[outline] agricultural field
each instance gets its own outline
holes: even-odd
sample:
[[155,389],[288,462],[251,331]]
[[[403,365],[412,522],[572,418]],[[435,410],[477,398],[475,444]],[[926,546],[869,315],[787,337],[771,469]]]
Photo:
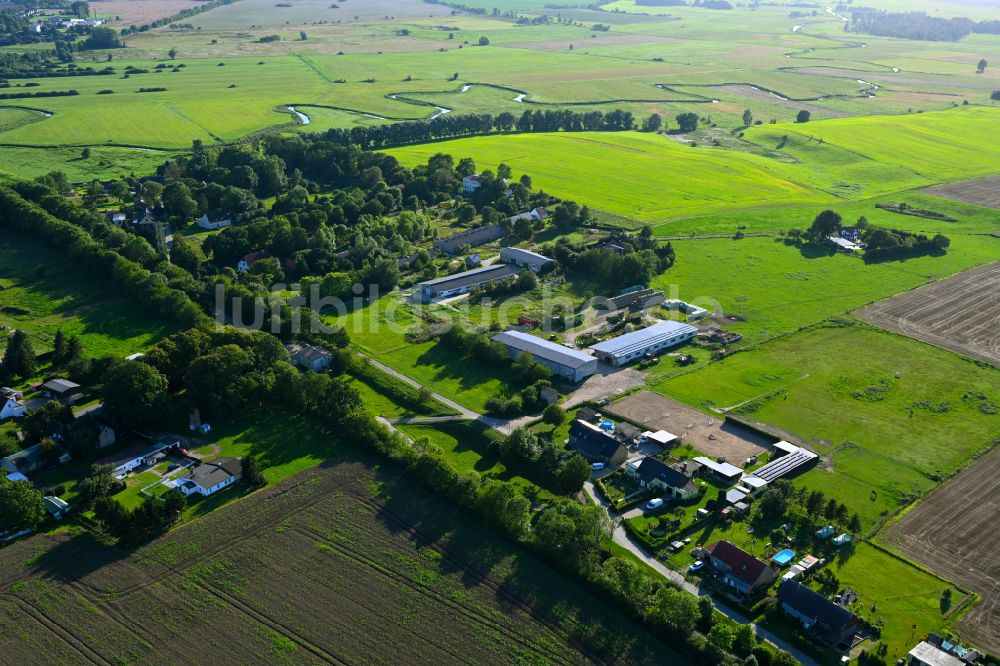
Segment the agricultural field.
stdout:
[[996,530],[992,528],[1000,508],[995,497],[996,476],[1000,467],[1000,452],[993,452],[931,494],[921,503],[905,514],[882,534],[881,538],[914,560],[972,589],[983,600],[962,618],[959,627],[971,640],[994,653],[1000,651],[1000,636],[997,631],[1000,612],[997,602],[998,570],[995,554],[999,545]]
[[7,657],[19,663],[73,661],[169,661],[196,643],[202,658],[251,662],[266,658],[278,663],[434,660],[509,664],[511,659],[552,663],[686,663],[668,647],[526,553],[514,550],[401,478],[356,462],[326,466],[216,511],[135,552],[120,552],[95,542],[89,535],[67,532],[24,540],[1,551],[4,594],[0,607],[0,622],[6,634],[19,637],[8,646]]
[[176,330],[175,325],[134,307],[132,303],[96,278],[66,262],[64,258],[37,242],[14,234],[6,234],[0,247],[0,324],[7,330],[20,329],[29,332],[36,353],[51,351],[53,337],[58,329],[68,336],[78,335],[87,354],[94,356],[110,355],[120,357],[142,350]]
[[1000,208],[1000,176],[994,176],[971,181],[950,183],[927,188],[928,193],[969,203],[996,209]]
[[1000,372],[903,337],[846,321],[820,326],[774,340],[753,350],[667,380],[654,388],[659,392],[709,411],[734,414],[748,420],[774,426],[799,436],[822,457],[818,467],[797,477],[796,483],[821,490],[858,511],[867,529],[878,525],[882,518],[901,508],[965,465],[978,452],[989,446],[1000,429],[1000,419],[994,406],[1000,402]]
[[971,358],[1000,367],[1000,264],[994,263],[970,270],[921,288],[898,295],[859,310],[856,315],[883,328],[950,350]]

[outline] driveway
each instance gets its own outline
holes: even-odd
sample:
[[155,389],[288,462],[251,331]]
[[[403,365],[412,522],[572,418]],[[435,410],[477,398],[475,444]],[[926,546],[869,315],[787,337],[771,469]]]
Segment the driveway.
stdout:
[[[708,592],[687,581],[682,574],[667,567],[659,560],[651,556],[636,542],[631,537],[622,526],[623,516],[617,516],[607,501],[603,500],[596,492],[592,482],[586,481],[583,488],[593,502],[609,511],[614,526],[612,537],[615,543],[628,550],[655,571],[684,590],[697,597],[708,596]],[[716,599],[709,596],[718,611],[740,624],[751,624],[758,638],[789,653],[805,666],[819,666],[815,660],[795,646],[788,643],[771,632],[751,622],[735,610]],[[624,515],[630,515],[631,511]]]

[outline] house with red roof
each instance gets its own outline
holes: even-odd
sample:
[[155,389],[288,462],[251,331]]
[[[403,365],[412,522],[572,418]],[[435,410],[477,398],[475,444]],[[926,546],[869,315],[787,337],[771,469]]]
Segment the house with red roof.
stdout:
[[749,596],[759,590],[768,588],[775,580],[778,573],[769,565],[731,543],[727,541],[719,541],[705,547],[712,570],[724,583],[743,595]]

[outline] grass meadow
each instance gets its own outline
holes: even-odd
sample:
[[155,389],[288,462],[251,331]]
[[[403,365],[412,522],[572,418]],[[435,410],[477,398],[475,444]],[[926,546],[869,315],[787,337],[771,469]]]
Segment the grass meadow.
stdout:
[[51,351],[53,337],[58,329],[68,336],[78,335],[86,353],[93,356],[111,355],[121,357],[142,350],[176,330],[176,326],[134,306],[98,279],[78,269],[40,243],[9,233],[0,245],[0,324],[8,330],[21,329],[29,333],[36,353]]
[[823,325],[771,341],[752,350],[660,383],[655,390],[704,409],[729,409],[730,413],[785,429],[805,439],[824,458],[817,468],[800,475],[796,482],[808,487],[820,489],[858,511],[867,526],[872,526],[884,511],[891,512],[964,466],[975,453],[990,445],[1000,431],[1000,417],[988,408],[1000,402],[1000,371],[928,345],[861,324]]

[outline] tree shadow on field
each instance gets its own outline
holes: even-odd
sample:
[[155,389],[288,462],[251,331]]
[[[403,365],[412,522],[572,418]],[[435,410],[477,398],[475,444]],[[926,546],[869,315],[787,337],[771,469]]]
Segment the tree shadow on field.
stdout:
[[[26,570],[43,578],[63,583],[71,583],[76,582],[103,568],[123,562],[130,556],[131,551],[104,543],[90,532],[83,532],[74,536],[48,541],[49,547],[22,562]],[[26,546],[38,548],[39,544],[34,538],[24,542]]]

